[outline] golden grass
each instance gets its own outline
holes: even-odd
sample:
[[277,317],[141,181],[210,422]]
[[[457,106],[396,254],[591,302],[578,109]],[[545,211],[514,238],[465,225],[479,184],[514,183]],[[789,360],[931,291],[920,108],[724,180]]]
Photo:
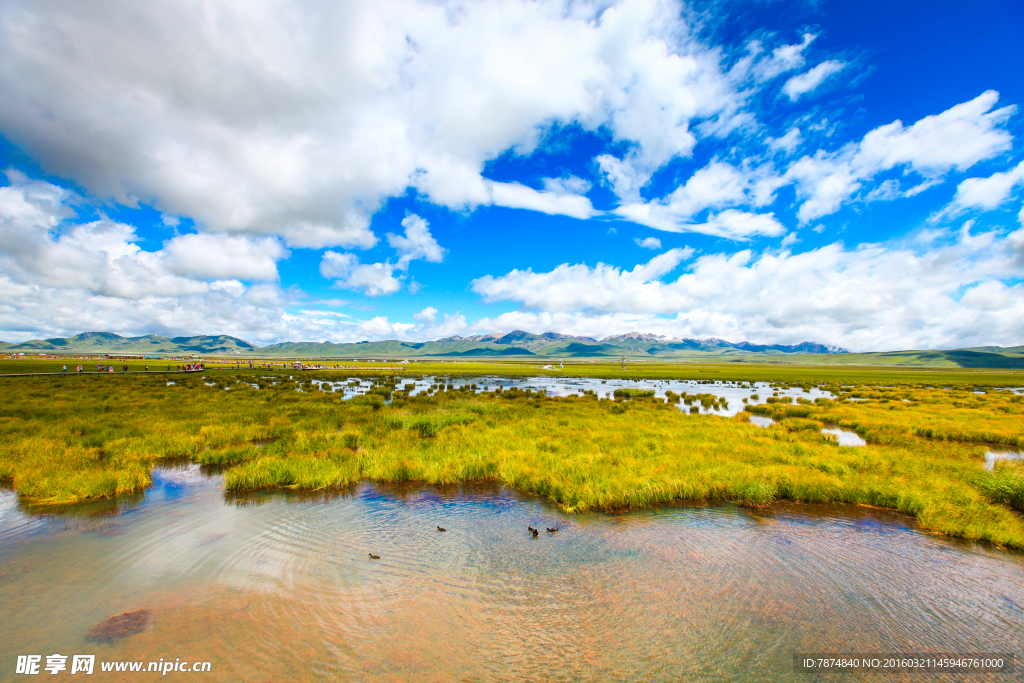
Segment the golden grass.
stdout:
[[[37,504],[66,503],[113,496],[147,487],[151,466],[163,458],[181,458],[226,467],[226,488],[235,491],[277,487],[317,490],[359,481],[449,483],[489,478],[550,499],[568,511],[623,509],[679,500],[724,499],[755,506],[781,500],[878,506],[913,514],[924,527],[940,533],[1024,549],[1024,479],[1018,464],[1008,463],[989,473],[982,469],[985,442],[1020,444],[1024,435],[1024,401],[1007,393],[864,385],[853,390],[868,402],[774,403],[747,409],[773,415],[780,424],[766,430],[749,424],[747,412],[732,419],[682,413],[674,406],[652,398],[598,402],[593,396],[551,399],[520,390],[486,394],[441,390],[431,396],[409,398],[387,379],[373,394],[348,401],[315,390],[301,376],[256,390],[236,381],[254,377],[221,372],[207,375],[218,386],[207,386],[199,376],[155,377],[2,379],[0,388],[8,398],[0,409],[0,474],[27,500]],[[822,423],[854,428],[869,441],[865,448],[840,447],[819,433]]]

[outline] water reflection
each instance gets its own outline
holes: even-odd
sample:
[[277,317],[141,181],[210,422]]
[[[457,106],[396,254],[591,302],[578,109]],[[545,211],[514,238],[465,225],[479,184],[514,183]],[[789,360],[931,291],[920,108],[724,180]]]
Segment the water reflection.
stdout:
[[1017,460],[1024,459],[1024,453],[1018,451],[1007,449],[999,449],[997,450],[987,450],[985,454],[985,463],[984,468],[990,471],[994,470],[996,461],[1009,460]]
[[[669,506],[615,515],[566,515],[539,498],[522,497],[493,481],[432,489],[412,484],[355,487],[306,495],[277,491],[226,497],[221,480],[192,466],[158,470],[147,499],[119,514],[105,517],[32,518],[0,495],[0,662],[25,653],[96,653],[99,659],[200,658],[214,663],[204,680],[483,681],[549,681],[808,680],[790,668],[793,651],[1021,651],[1024,641],[1024,559],[1021,555],[950,542],[917,532],[907,518],[858,508],[841,509],[794,505],[753,512],[730,505]],[[89,631],[114,615],[143,610],[152,615],[143,632],[111,642],[87,643]],[[532,537],[526,526],[558,527],[560,532]]]
[[[744,404],[764,404],[770,396],[786,399],[802,398],[808,400],[834,397],[830,392],[814,387],[806,391],[799,387],[774,387],[769,383],[760,383],[688,380],[634,380],[569,377],[562,378],[541,376],[512,378],[495,376],[457,377],[404,377],[398,376],[395,385],[411,397],[436,391],[468,389],[476,393],[513,389],[538,391],[552,397],[580,396],[590,392],[600,399],[612,399],[616,389],[641,389],[653,391],[656,398],[665,399],[669,392],[679,395],[707,394],[725,400],[725,405],[703,406],[697,400],[693,404],[701,414],[714,414],[731,417],[742,411]],[[318,390],[342,394],[343,400],[369,394],[374,387],[373,379],[350,377],[342,379],[311,379],[310,384]],[[691,406],[680,402],[679,409],[690,412]]]
[[857,447],[866,446],[866,441],[855,432],[837,427],[827,427],[821,429],[821,433],[832,436],[840,446]]

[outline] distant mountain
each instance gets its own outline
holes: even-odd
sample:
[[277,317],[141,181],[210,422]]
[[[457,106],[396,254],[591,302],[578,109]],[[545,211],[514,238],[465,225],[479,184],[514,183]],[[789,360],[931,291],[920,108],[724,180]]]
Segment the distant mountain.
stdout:
[[105,353],[179,355],[196,354],[254,354],[258,348],[246,341],[225,335],[184,337],[169,338],[156,335],[149,335],[138,337],[123,337],[114,333],[100,332],[87,332],[71,337],[29,341],[24,343],[8,345],[4,350],[8,352]]
[[612,335],[600,340],[551,332],[538,334],[515,330],[507,333],[449,337],[429,342],[404,342],[396,340],[351,343],[317,342],[288,342],[259,347],[241,339],[224,335],[169,338],[157,335],[127,337],[105,332],[87,332],[72,337],[35,340],[18,344],[0,342],[2,352],[175,355],[256,356],[290,358],[346,358],[379,359],[487,357],[550,358],[628,358],[755,361],[766,357],[798,363],[834,364],[897,365],[946,367],[1024,369],[1024,347],[984,347],[943,351],[906,351],[875,353],[851,353],[842,348],[814,342],[786,345],[757,344],[745,341],[734,343],[719,338],[681,339],[641,332]]
[[556,355],[564,348],[570,354],[597,355],[621,355],[625,350],[642,352],[648,355],[664,355],[673,351],[692,350],[736,349],[757,353],[848,353],[845,349],[807,341],[797,345],[762,345],[746,342],[732,343],[715,337],[703,340],[681,339],[648,333],[632,332],[609,336],[599,341],[593,338],[552,333],[532,334],[519,329],[508,333],[478,335],[465,337],[455,336],[439,339],[438,342],[487,342],[500,345],[515,344],[525,347],[535,354]]
[[490,342],[498,344],[512,344],[517,342],[532,341],[553,342],[571,340],[577,340],[587,342],[597,342],[591,337],[580,337],[549,332],[537,335],[520,330],[515,330],[504,334],[495,333],[465,337],[455,336],[447,337],[437,340],[438,342],[453,341]]
[[536,335],[519,329],[506,333],[495,333],[463,337],[453,336],[429,342],[402,342],[397,340],[352,343],[316,342],[288,342],[259,347],[240,339],[223,335],[168,338],[156,335],[127,337],[105,332],[86,332],[73,337],[38,340],[5,346],[7,352],[98,353],[120,353],[170,355],[195,354],[220,355],[255,355],[297,357],[388,357],[524,356],[565,357],[603,357],[612,356],[677,357],[693,353],[717,355],[786,354],[817,354],[846,353],[844,349],[808,342],[797,345],[760,345],[743,342],[736,344],[720,339],[676,339],[666,336],[635,332],[610,336],[600,341],[590,337],[568,335],[551,332]]

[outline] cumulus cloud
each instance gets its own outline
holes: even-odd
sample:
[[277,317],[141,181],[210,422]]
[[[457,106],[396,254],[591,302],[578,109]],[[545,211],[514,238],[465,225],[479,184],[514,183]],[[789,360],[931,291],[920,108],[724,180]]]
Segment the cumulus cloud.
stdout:
[[[335,280],[334,285],[339,288],[362,292],[370,296],[388,295],[399,291],[411,261],[421,259],[437,263],[442,262],[447,250],[441,247],[430,233],[428,221],[414,214],[408,214],[401,223],[405,229],[403,235],[387,234],[388,242],[398,253],[397,263],[393,264],[389,261],[363,265],[355,254],[336,252],[332,250],[325,251],[321,259],[320,272],[323,277]],[[409,291],[414,294],[420,287],[415,281],[409,284]],[[395,275],[396,271],[401,271],[399,275]]]
[[655,250],[660,250],[662,247],[662,243],[658,238],[652,237],[648,237],[643,239],[638,238],[634,239],[637,245],[643,248]]
[[219,234],[188,234],[175,237],[163,245],[164,261],[169,271],[179,275],[198,278],[240,278],[246,280],[273,280],[278,278],[276,263],[289,254],[277,238],[267,237],[259,239]]
[[10,186],[0,188],[0,271],[14,282],[30,285],[83,290],[96,294],[125,299],[139,299],[149,296],[179,296],[209,292],[208,280],[275,280],[277,276],[276,262],[287,254],[274,237],[256,240],[245,237],[203,234],[180,235],[167,242],[161,251],[146,251],[139,247],[134,227],[104,218],[86,223],[73,223],[73,204],[80,200],[68,191],[46,182],[33,181],[21,174],[9,173]]
[[998,99],[996,91],[987,91],[972,100],[955,106],[939,114],[927,116],[908,127],[897,121],[876,128],[865,135],[859,143],[850,143],[834,154],[819,150],[814,156],[805,156],[791,164],[785,175],[787,180],[796,183],[798,196],[803,200],[798,210],[798,219],[804,224],[835,212],[869,180],[879,173],[902,166],[906,172],[915,171],[930,180],[955,168],[963,170],[982,160],[992,158],[1010,149],[1012,136],[1000,127],[1017,110],[1013,105],[992,110]]
[[1015,187],[1024,183],[1024,160],[1015,167],[1008,171],[995,173],[987,177],[978,177],[966,179],[959,184],[954,198],[946,212],[957,214],[965,210],[974,208],[984,210],[993,210],[1009,199]]
[[769,148],[775,152],[783,151],[787,154],[791,154],[796,151],[802,140],[801,130],[796,127],[791,127],[784,135],[778,138],[769,137],[765,141]]
[[741,240],[760,235],[779,235],[785,230],[771,214],[764,215],[728,209],[717,214],[711,212],[704,222],[692,221],[694,217],[705,210],[743,204],[763,205],[773,200],[772,192],[782,181],[773,175],[768,167],[754,171],[743,171],[727,163],[714,161],[690,176],[686,182],[664,198],[650,201],[625,204],[614,210],[615,214],[627,220],[660,230],[672,232],[694,232]]
[[438,312],[436,308],[428,306],[413,316],[415,320],[424,323],[434,323]]
[[361,264],[357,256],[351,253],[341,253],[327,250],[321,259],[320,272],[323,277],[334,280],[337,287],[355,291],[361,291],[370,296],[377,296],[396,293],[401,287],[401,281],[393,275],[396,266],[387,261],[382,263]]
[[874,129],[862,139],[855,160],[855,166],[887,170],[902,164],[923,174],[942,173],[954,168],[963,170],[984,159],[991,158],[1010,149],[1012,137],[1008,132],[998,128],[1016,112],[1016,106],[1012,105],[991,111],[1000,97],[996,91],[990,90],[969,101],[956,105],[939,114],[927,116],[906,129],[899,120]]
[[819,64],[808,71],[788,79],[782,88],[782,93],[788,96],[791,101],[795,101],[803,95],[816,89],[830,76],[843,70],[847,64],[836,60],[829,60]]
[[624,161],[648,172],[695,146],[692,122],[714,120],[719,131],[742,120],[743,95],[721,69],[721,53],[694,38],[678,3],[623,0],[612,5],[558,0],[452,4],[413,0],[390,0],[375,3],[278,0],[253,4],[221,3],[202,6],[170,1],[105,0],[87,5],[56,0],[12,0],[0,8],[0,129],[49,171],[75,181],[95,195],[129,205],[145,201],[170,216],[188,216],[212,232],[279,235],[290,246],[368,248],[376,243],[368,219],[387,197],[399,196],[412,186],[432,202],[457,209],[491,203],[582,217],[594,215],[588,199],[564,185],[539,191],[512,183],[491,183],[482,176],[485,163],[508,150],[530,153],[551,125],[566,124],[605,130],[632,149]]
[[370,320],[362,323],[357,326],[356,330],[359,335],[365,338],[384,338],[393,337],[395,333],[395,328],[389,321],[387,316],[377,316]]
[[431,234],[426,220],[414,214],[410,214],[404,218],[401,224],[405,228],[404,237],[388,233],[387,237],[390,245],[398,251],[399,256],[397,268],[406,270],[412,260],[423,259],[429,262],[438,263],[442,262],[447,250],[440,246]]
[[557,330],[576,334],[599,335],[641,329],[677,337],[717,337],[789,344],[811,339],[864,351],[900,348],[952,348],[1020,338],[1024,331],[1024,286],[999,281],[1019,272],[1024,243],[1024,229],[1004,239],[993,233],[962,233],[957,240],[919,252],[893,244],[847,249],[837,243],[798,254],[744,251],[734,254],[709,254],[695,259],[678,278],[666,282],[663,277],[683,261],[675,255],[658,264],[626,271],[607,265],[564,264],[549,272],[513,271],[504,276],[479,278],[472,287],[488,301],[507,300],[519,302],[524,309],[476,322],[479,329]]
[[536,273],[529,269],[525,271],[515,270],[501,277],[487,276],[474,280],[470,286],[488,302],[504,300],[520,301],[527,307],[553,311],[588,310],[601,311],[630,309],[639,305],[643,310],[658,311],[663,305],[658,296],[658,286],[651,282],[670,272],[694,253],[692,248],[676,248],[661,254],[629,271],[607,264],[600,263],[592,269],[584,264],[563,264],[548,273]]
[[[48,183],[29,179],[20,173],[8,173],[9,186],[0,188],[0,325],[6,340],[18,341],[31,338],[76,334],[84,330],[105,330],[126,334],[234,334],[255,341],[315,331],[320,326],[286,312],[289,297],[277,286],[275,260],[284,255],[282,246],[272,238],[252,240],[221,235],[185,235],[172,239],[158,252],[141,249],[133,226],[105,219],[76,224],[74,207],[83,200],[72,193]],[[247,285],[243,279],[261,279],[269,281]]]
[[[718,337],[789,343],[812,339],[863,350],[979,345],[1019,338],[1024,332],[1024,287],[1016,281],[1024,265],[1024,228],[1005,236],[994,232],[972,233],[970,220],[955,236],[937,230],[911,247],[896,242],[848,249],[837,243],[802,253],[745,251],[694,256],[693,249],[672,249],[628,270],[611,265],[564,264],[546,273],[527,270],[476,279],[471,288],[487,301],[514,301],[524,309],[473,322],[473,329],[525,329],[597,335],[640,329],[673,336]],[[445,315],[440,322],[435,308],[425,307],[410,324],[379,316],[363,321],[312,311],[292,313],[294,300],[273,281],[251,284],[224,274],[217,262],[197,267],[189,278],[169,271],[165,251],[148,252],[137,246],[131,226],[107,220],[73,224],[74,195],[55,186],[13,175],[15,184],[0,189],[0,322],[8,340],[72,334],[91,328],[125,333],[230,333],[259,343],[287,339],[428,339],[460,333],[470,327],[463,315]],[[383,293],[400,285],[390,264],[360,264],[354,255],[329,251],[320,266],[324,275],[357,289]]]

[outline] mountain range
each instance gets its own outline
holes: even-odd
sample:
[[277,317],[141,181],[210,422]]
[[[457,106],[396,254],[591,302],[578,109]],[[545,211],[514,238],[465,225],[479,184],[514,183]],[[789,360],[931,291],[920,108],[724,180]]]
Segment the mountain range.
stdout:
[[851,353],[844,348],[806,341],[795,345],[735,343],[720,339],[680,339],[640,332],[613,335],[600,339],[549,332],[538,335],[515,329],[511,332],[466,336],[452,336],[428,342],[404,342],[396,340],[352,343],[316,342],[286,342],[260,347],[241,339],[225,335],[208,335],[185,337],[167,337],[156,335],[125,337],[110,332],[87,332],[71,337],[29,341],[15,344],[0,342],[0,352],[34,354],[44,353],[67,354],[77,353],[170,356],[196,355],[242,357],[402,359],[413,358],[484,358],[489,357],[553,359],[617,357],[704,360],[755,360],[767,357],[802,362],[837,364],[900,365],[1024,369],[1024,346],[1006,348],[994,346],[944,351],[903,351],[879,353]]
[[539,356],[543,357],[620,356],[672,357],[694,352],[715,354],[818,354],[847,353],[846,349],[810,342],[793,345],[764,345],[745,342],[733,343],[720,339],[678,339],[645,333],[620,334],[599,339],[555,333],[533,334],[518,329],[511,332],[462,337],[454,336],[426,342],[404,342],[396,340],[352,343],[316,342],[287,342],[260,347],[241,339],[225,335],[181,337],[167,337],[156,335],[125,337],[109,332],[87,332],[71,337],[29,341],[16,344],[0,343],[0,351],[19,353],[108,353],[174,355],[202,354],[211,355],[314,357],[350,357]]

